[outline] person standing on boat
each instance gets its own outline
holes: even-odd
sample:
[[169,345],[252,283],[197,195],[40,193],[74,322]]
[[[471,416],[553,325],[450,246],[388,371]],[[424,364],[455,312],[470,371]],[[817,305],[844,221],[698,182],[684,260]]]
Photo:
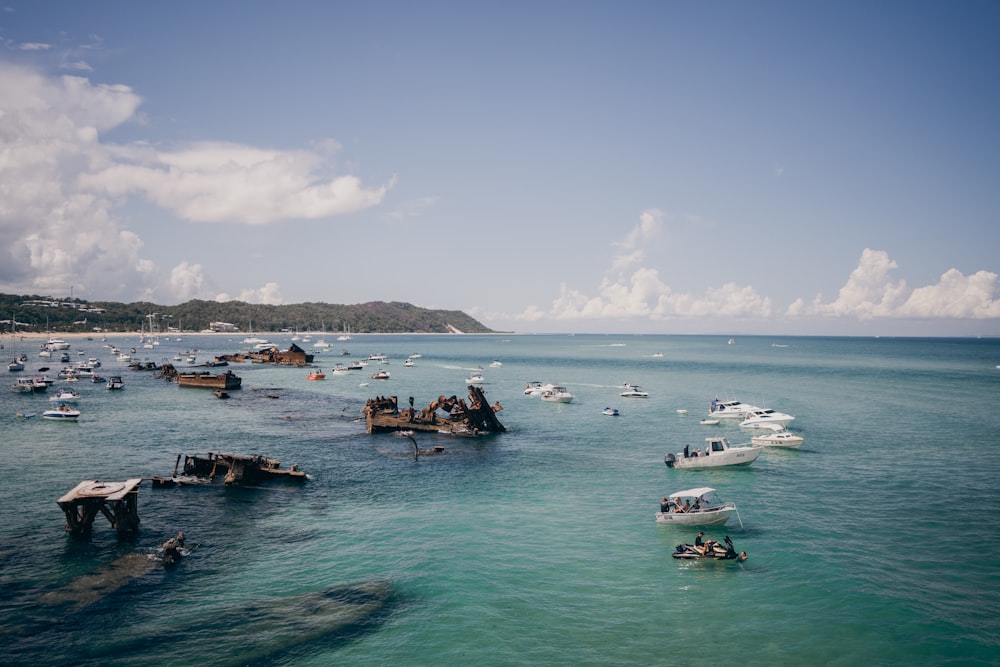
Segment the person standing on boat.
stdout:
[[660,508],[660,513],[670,513],[671,503],[668,497],[663,497],[661,501]]

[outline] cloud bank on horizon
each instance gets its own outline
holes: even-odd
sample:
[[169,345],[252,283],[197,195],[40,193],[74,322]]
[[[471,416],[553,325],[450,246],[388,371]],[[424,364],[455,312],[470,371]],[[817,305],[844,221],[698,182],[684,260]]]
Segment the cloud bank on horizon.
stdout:
[[[185,254],[183,244],[169,265],[148,253],[147,238],[170,234],[169,228],[188,231],[222,225],[231,235],[292,234],[300,228],[335,230],[334,222],[373,211],[411,236],[432,233],[419,223],[443,205],[441,196],[426,193],[389,203],[393,190],[407,178],[388,169],[381,183],[367,184],[341,156],[345,145],[329,137],[315,137],[307,147],[278,148],[213,138],[178,142],[143,136],[147,121],[141,84],[101,83],[88,78],[92,68],[82,59],[64,59],[61,72],[0,58],[0,249],[0,292],[66,295],[68,285],[89,299],[174,303],[197,298],[277,304],[330,299],[319,293],[286,292],[282,276],[261,270],[262,258],[252,258],[239,286],[214,273],[213,264]],[[778,333],[803,322],[949,321],[987,324],[987,331],[1000,332],[1000,279],[995,272],[978,267],[969,273],[950,267],[928,284],[908,285],[889,249],[858,246],[854,271],[829,287],[831,295],[812,294],[780,299],[762,292],[748,273],[745,280],[715,279],[711,273],[699,276],[703,289],[676,285],[661,255],[672,248],[671,237],[686,225],[674,214],[648,206],[625,234],[588,242],[590,257],[606,257],[590,285],[559,278],[559,272],[539,271],[531,292],[519,294],[520,306],[500,308],[481,302],[481,292],[446,297],[436,293],[428,302],[385,293],[383,300],[409,300],[420,306],[462,309],[494,328],[558,331],[618,329],[670,330],[670,323],[688,322],[707,330],[746,325]],[[7,41],[8,51],[45,52],[50,46],[37,41]],[[571,259],[573,245],[584,242],[569,231],[552,262]],[[761,260],[781,271],[781,240]],[[154,212],[157,227],[136,221],[142,212]],[[126,141],[109,139],[126,128],[139,138]],[[776,178],[786,178],[786,165],[768,167]],[[284,270],[301,269],[301,259],[291,258]],[[947,257],[948,243],[937,248]]]

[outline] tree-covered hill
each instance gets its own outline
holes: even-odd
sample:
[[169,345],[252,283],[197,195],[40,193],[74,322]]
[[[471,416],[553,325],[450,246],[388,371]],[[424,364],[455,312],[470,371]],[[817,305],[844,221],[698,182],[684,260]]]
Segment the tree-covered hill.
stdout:
[[109,302],[89,302],[78,299],[58,299],[33,295],[0,295],[0,319],[3,333],[11,332],[15,320],[17,330],[39,332],[137,331],[142,327],[149,331],[151,320],[159,331],[203,331],[221,323],[228,323],[241,331],[274,332],[285,330],[373,333],[491,333],[490,329],[461,311],[431,310],[400,302],[373,302],[361,304],[341,305],[316,302],[275,306],[232,301],[224,302],[193,300],[179,305],[167,306],[146,302],[125,303]]

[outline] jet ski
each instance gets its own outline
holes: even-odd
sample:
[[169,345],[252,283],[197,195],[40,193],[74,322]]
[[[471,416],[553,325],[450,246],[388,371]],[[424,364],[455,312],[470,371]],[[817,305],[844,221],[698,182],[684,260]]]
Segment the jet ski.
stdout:
[[702,548],[691,544],[681,544],[677,545],[672,557],[676,559],[721,560],[730,560],[745,561],[748,557],[745,551],[737,553],[729,536],[725,536],[723,544],[714,540],[702,554]]

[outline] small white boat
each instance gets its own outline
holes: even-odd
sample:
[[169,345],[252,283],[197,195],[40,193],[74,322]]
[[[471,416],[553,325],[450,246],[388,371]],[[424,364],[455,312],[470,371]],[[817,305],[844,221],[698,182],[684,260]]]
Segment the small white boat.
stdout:
[[494,368],[498,368],[503,366],[502,361],[501,363],[499,360],[495,360],[491,362],[490,367]]
[[80,415],[80,410],[72,409],[63,403],[59,408],[47,410],[42,413],[43,418],[56,421],[77,421]]
[[481,384],[485,383],[485,377],[480,373],[473,373],[470,377],[466,378],[466,384]]
[[740,426],[746,428],[771,428],[774,424],[782,427],[786,426],[795,419],[793,416],[770,409],[759,409],[750,412],[744,420],[740,422]]
[[348,375],[352,372],[349,368],[341,364],[337,364],[332,370],[332,375]]
[[371,379],[381,380],[385,380],[390,379],[390,373],[384,369],[380,369],[375,373],[371,375]]
[[725,524],[734,512],[739,516],[735,503],[729,502],[721,502],[715,489],[710,487],[698,487],[672,493],[661,500],[660,511],[656,513],[656,522],[685,526],[712,526]]
[[756,445],[731,446],[725,436],[713,436],[705,439],[706,446],[704,451],[697,449],[692,452],[687,444],[683,452],[665,454],[664,461],[667,466],[673,468],[706,468],[728,466],[749,466],[759,457],[764,448]]
[[415,366],[415,364],[413,360],[409,358],[404,361],[404,367],[411,367]]
[[637,385],[627,385],[626,389],[620,393],[620,396],[624,398],[648,398],[649,394]]
[[769,433],[752,437],[751,441],[754,445],[758,445],[768,447],[799,448],[804,439],[800,436],[794,434],[781,427],[776,427]]
[[702,425],[719,425],[721,420],[717,419],[709,418],[705,418],[698,422]]
[[606,416],[620,416],[620,411],[616,408],[607,407],[602,410],[602,414]]
[[322,338],[313,344],[313,348],[323,350],[329,349],[332,345],[326,342]]
[[63,403],[75,403],[79,398],[79,394],[71,389],[62,389],[50,397],[48,401]]
[[124,384],[123,380],[121,376],[110,376],[107,381],[106,385],[107,389],[112,390],[121,390],[124,388]]
[[652,355],[653,358],[663,358],[664,356],[665,355],[661,352],[657,352]]
[[676,412],[677,414],[682,415],[686,415],[688,414],[688,410],[686,409],[677,409]]
[[541,396],[542,401],[561,403],[570,403],[574,397],[565,387],[555,386],[553,388],[542,393]]

